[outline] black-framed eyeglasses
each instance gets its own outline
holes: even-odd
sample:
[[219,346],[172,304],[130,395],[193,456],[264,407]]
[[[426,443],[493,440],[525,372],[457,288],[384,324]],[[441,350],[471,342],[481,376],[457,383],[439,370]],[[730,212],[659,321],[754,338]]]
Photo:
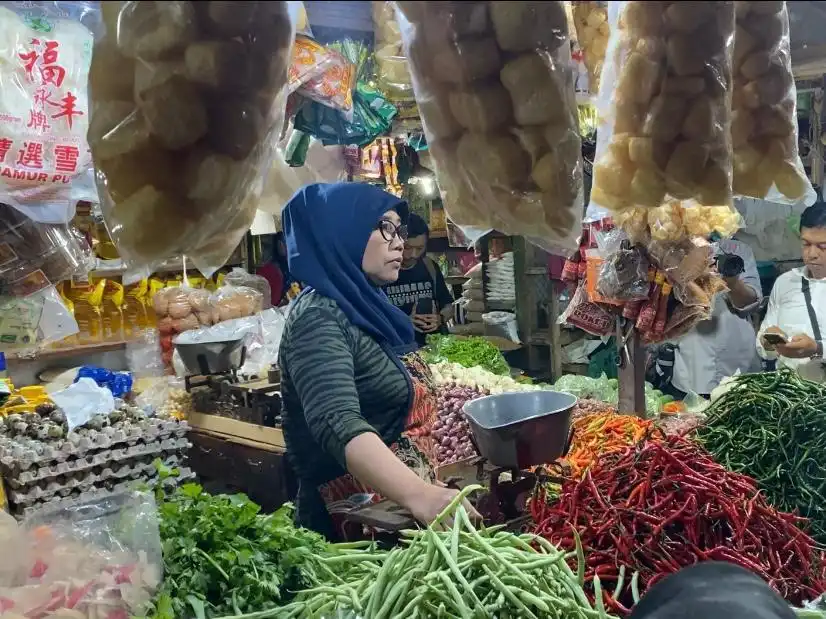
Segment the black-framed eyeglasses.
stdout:
[[391,220],[383,219],[377,223],[376,229],[380,231],[383,237],[387,242],[391,242],[398,236],[402,241],[406,241],[408,238],[408,230],[407,226],[403,224],[396,226]]

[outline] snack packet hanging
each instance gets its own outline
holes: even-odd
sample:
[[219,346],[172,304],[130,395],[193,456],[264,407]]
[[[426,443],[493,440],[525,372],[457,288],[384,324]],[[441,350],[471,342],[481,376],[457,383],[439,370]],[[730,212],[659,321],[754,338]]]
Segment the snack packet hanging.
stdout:
[[575,248],[582,216],[582,166],[567,23],[563,2],[398,2],[400,25],[414,83],[415,94],[448,216],[457,224],[521,235],[545,248],[566,253]]
[[807,207],[815,202],[816,195],[802,165],[798,151],[798,132],[796,108],[797,95],[791,63],[788,10],[785,2],[743,1],[736,3],[736,32],[734,46],[734,82],[732,122],[731,130],[734,153],[734,192],[742,195],[782,203],[804,203]]
[[356,67],[337,51],[325,46],[324,51],[328,59],[322,72],[304,82],[298,89],[299,94],[321,104],[343,112],[348,118],[352,120],[353,96],[356,80]]
[[591,197],[591,203],[616,212],[635,206],[658,207],[669,199],[690,200],[709,206],[732,205],[732,156],[730,134],[731,57],[734,28],[734,2],[654,2],[631,0],[612,6],[610,25],[611,37],[604,67],[598,105],[601,119]]
[[99,18],[98,2],[52,2],[5,3],[0,8],[0,25],[3,29],[4,42],[0,54],[0,202],[11,205],[37,222],[64,224],[71,220],[77,200],[97,200],[92,171],[92,162],[86,139],[90,111],[86,91],[91,57],[92,31]]
[[292,57],[288,72],[288,84],[289,92],[292,93],[299,89],[306,82],[321,75],[332,62],[333,58],[331,51],[310,37],[298,35],[295,40],[292,52]]
[[610,31],[608,20],[608,11],[605,2],[589,0],[572,2],[572,13],[583,61],[587,69],[589,92],[595,94],[599,92],[599,81],[606,53]]
[[287,2],[171,2],[103,2],[104,29],[95,43],[90,74],[90,94],[93,105],[89,141],[95,161],[102,210],[109,232],[125,262],[133,269],[150,269],[171,256],[186,255],[207,276],[224,264],[253,219],[263,186],[262,171],[268,168],[282,120],[293,31]]

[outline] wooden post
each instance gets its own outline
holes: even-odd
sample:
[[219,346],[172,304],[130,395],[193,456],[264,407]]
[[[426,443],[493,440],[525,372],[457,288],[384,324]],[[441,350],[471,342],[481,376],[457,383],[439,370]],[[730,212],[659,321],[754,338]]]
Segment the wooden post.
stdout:
[[558,319],[560,314],[559,291],[555,282],[552,279],[551,283],[549,309],[549,333],[550,355],[551,378],[554,383],[562,376],[562,356],[561,331]]
[[642,418],[646,418],[645,393],[645,351],[633,326],[627,335],[623,331],[619,318],[617,324],[616,337],[620,361],[620,365],[618,369],[619,397],[618,409],[620,413],[632,413]]

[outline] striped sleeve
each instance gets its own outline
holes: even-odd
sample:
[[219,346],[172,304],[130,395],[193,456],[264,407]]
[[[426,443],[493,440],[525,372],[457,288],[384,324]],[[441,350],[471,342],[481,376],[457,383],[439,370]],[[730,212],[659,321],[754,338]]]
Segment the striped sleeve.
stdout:
[[348,339],[341,325],[330,311],[324,308],[308,307],[292,325],[289,339],[284,349],[282,343],[282,355],[296,393],[301,403],[307,425],[314,439],[346,469],[344,448],[350,440],[363,433],[376,431],[364,418],[361,412],[354,374],[353,354],[348,344]]

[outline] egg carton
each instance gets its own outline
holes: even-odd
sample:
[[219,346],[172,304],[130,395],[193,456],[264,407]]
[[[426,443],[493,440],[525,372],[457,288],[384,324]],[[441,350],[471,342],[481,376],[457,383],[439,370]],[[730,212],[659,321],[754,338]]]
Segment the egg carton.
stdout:
[[131,426],[126,430],[113,427],[108,427],[85,436],[73,433],[74,439],[67,438],[50,441],[44,441],[28,438],[0,436],[0,459],[7,455],[18,457],[27,455],[36,462],[43,459],[64,460],[74,455],[83,454],[113,447],[120,444],[132,445],[142,442],[152,442],[173,436],[182,437],[189,431],[190,427],[186,421],[150,419],[151,424],[147,427]]
[[32,439],[24,439],[0,437],[0,470],[5,475],[14,475],[19,471],[24,471],[38,464],[57,463],[99,453],[121,445],[127,448],[139,445],[150,444],[172,438],[183,438],[190,429],[186,422],[165,422],[166,426],[160,431],[127,436],[129,437],[117,436],[113,437],[103,433],[97,434],[94,439],[82,436],[76,444],[64,439],[56,443],[49,443]]
[[[12,490],[6,494],[12,506],[26,506],[53,496],[66,497],[78,492],[84,492],[96,488],[116,485],[126,481],[147,480],[157,476],[157,470],[153,463],[136,462],[132,464],[104,468],[99,472],[89,471],[84,475],[77,477],[57,478],[50,481],[45,481],[38,485],[28,487],[23,490]],[[164,459],[163,463],[170,467],[177,466],[181,460],[177,455]]]
[[13,488],[34,483],[62,475],[71,474],[86,470],[112,462],[120,462],[125,460],[151,456],[165,452],[180,451],[187,451],[192,444],[185,438],[167,438],[165,440],[116,448],[81,457],[60,462],[54,462],[23,470],[19,470],[16,474],[6,475],[5,479]]
[[[10,511],[13,516],[19,520],[25,519],[43,508],[56,509],[63,509],[95,499],[117,494],[134,488],[135,480],[126,480],[114,485],[110,488],[94,487],[85,491],[76,490],[70,496],[62,497],[55,495],[27,506],[13,506]],[[172,478],[167,478],[162,482],[165,487],[171,488],[181,483],[186,482],[195,478],[195,472],[185,466],[179,469],[179,476]],[[151,487],[155,487],[158,482],[157,478],[143,480]]]
[[150,444],[131,446],[103,452],[83,458],[54,463],[22,471],[14,476],[8,476],[4,479],[11,487],[16,488],[36,483],[63,475],[71,475],[109,464],[117,464],[126,461],[148,458],[152,460],[162,454],[176,452],[186,452],[191,447],[191,443],[186,439],[167,439],[167,440]]

